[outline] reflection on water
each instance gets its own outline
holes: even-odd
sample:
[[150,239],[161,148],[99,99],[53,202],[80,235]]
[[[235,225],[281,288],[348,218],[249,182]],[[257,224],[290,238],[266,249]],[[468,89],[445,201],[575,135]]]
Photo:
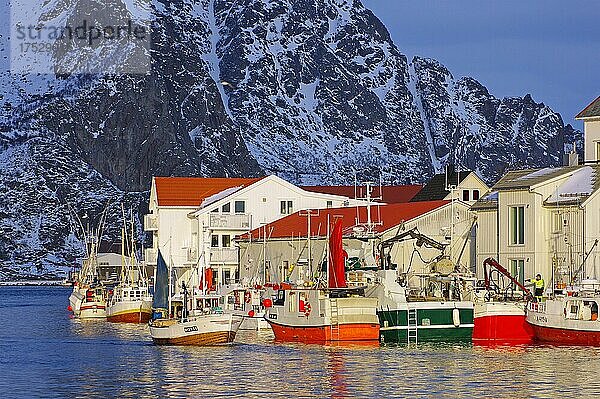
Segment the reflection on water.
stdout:
[[367,397],[485,397],[518,398],[528,397],[553,398],[562,395],[591,397],[599,392],[600,350],[592,348],[510,347],[477,347],[454,345],[431,345],[412,347],[387,345],[375,348],[356,346],[330,346],[274,343],[272,333],[265,332],[240,331],[234,345],[208,348],[196,347],[161,347],[152,345],[147,325],[110,324],[104,321],[84,321],[68,318],[66,307],[69,289],[46,287],[27,288],[0,287],[0,318],[3,322],[0,334],[0,398],[21,397],[121,397],[126,398],[149,397],[199,398],[218,397],[272,398],[277,397],[334,398]]

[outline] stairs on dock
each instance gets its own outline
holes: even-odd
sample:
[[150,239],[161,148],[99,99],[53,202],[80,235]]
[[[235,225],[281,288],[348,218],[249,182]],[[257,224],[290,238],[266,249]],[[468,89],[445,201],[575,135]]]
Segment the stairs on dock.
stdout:
[[413,343],[416,344],[418,343],[418,328],[417,309],[408,309],[407,342],[409,344]]

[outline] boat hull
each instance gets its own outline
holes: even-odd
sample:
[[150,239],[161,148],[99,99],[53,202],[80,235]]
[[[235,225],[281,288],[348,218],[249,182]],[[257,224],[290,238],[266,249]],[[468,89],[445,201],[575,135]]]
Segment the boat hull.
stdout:
[[121,323],[146,323],[150,320],[152,313],[151,305],[152,305],[151,301],[129,301],[125,302],[118,302],[107,307],[107,321]]
[[106,319],[107,314],[106,311],[106,304],[103,302],[85,302],[81,304],[79,313],[78,317],[81,319]]
[[[471,342],[473,331],[473,305],[469,302],[408,302],[398,309],[379,309],[377,313],[380,321],[380,338],[383,343],[409,343],[409,326],[408,317],[410,308],[416,313],[416,342]],[[454,313],[458,311],[458,323],[456,323]],[[411,342],[415,341],[411,336]]]
[[150,325],[150,332],[154,343],[158,345],[182,345],[209,346],[229,344],[233,342],[243,318],[233,315],[227,314],[225,315],[215,315],[197,316],[184,321],[176,320],[157,320]]
[[534,331],[530,324],[526,323],[525,303],[513,302],[484,302],[475,304],[473,336],[473,343],[479,345],[522,345],[534,343]]
[[550,300],[540,303],[530,303],[528,308],[526,321],[532,326],[537,341],[543,343],[557,345],[600,346],[600,322],[597,318],[593,319],[582,311],[586,304],[596,303],[597,307],[600,303],[600,298],[569,298],[565,299]]
[[167,338],[153,338],[153,342],[158,345],[177,345],[183,346],[187,345],[192,346],[215,346],[229,344],[233,342],[237,332],[229,331],[223,331],[221,332],[214,332],[198,334],[186,336]]
[[600,346],[600,331],[593,332],[589,331],[573,330],[558,328],[554,328],[539,326],[533,326],[536,339],[541,342],[563,345],[584,346]]
[[278,324],[270,321],[271,329],[272,327],[276,341],[289,342],[322,343],[333,342],[379,341],[379,325],[375,323],[347,324],[339,324],[338,331],[332,330],[331,325],[317,326],[293,326]]

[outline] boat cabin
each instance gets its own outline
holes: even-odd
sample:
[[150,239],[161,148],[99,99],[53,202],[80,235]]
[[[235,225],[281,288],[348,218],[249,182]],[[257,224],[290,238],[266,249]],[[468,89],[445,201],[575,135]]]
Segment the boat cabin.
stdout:
[[566,319],[580,320],[589,321],[594,321],[598,320],[598,313],[600,301],[600,298],[596,299],[578,298],[574,298],[566,301],[566,304],[564,310],[564,314]]

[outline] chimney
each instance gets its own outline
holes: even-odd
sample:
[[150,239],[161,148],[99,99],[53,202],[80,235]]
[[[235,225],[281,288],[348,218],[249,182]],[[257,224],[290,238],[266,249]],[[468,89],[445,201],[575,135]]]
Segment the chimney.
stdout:
[[567,153],[563,154],[563,165],[566,166],[577,166],[579,163],[578,155],[576,149],[576,143],[573,143],[572,146],[571,151]]

